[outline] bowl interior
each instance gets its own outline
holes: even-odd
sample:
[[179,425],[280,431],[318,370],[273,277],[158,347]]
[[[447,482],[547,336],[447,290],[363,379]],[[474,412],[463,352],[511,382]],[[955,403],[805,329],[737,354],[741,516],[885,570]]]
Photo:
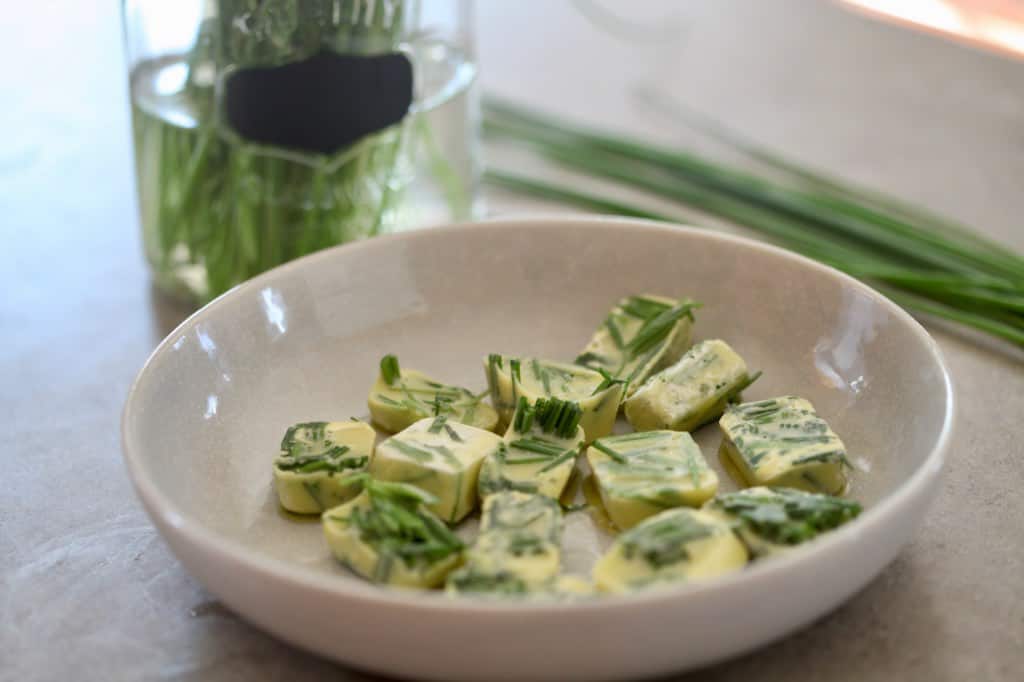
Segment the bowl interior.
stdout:
[[[704,304],[697,314],[696,339],[723,337],[765,375],[745,394],[748,400],[793,393],[810,399],[844,440],[856,466],[850,494],[869,507],[892,492],[926,460],[937,442],[948,408],[943,369],[926,334],[908,316],[867,288],[831,270],[773,248],[714,233],[614,220],[578,220],[502,221],[406,234],[338,248],[279,268],[235,290],[191,318],[166,340],[143,371],[125,410],[125,446],[136,473],[154,485],[176,513],[252,550],[348,581],[358,581],[328,557],[318,522],[297,522],[280,512],[272,489],[270,464],[284,429],[293,422],[365,417],[365,399],[383,353],[397,353],[403,365],[479,391],[486,386],[480,360],[490,351],[572,360],[618,297],[644,292],[693,297]],[[717,459],[718,429],[713,424],[695,434],[710,463],[718,469],[724,488],[732,485]]]

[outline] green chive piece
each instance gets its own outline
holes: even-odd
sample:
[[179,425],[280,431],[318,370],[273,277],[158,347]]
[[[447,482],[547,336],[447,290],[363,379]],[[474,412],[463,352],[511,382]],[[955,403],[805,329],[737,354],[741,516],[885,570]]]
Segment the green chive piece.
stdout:
[[386,384],[392,386],[401,375],[398,359],[395,355],[389,354],[383,357],[380,362],[380,368],[381,374]]
[[592,442],[590,446],[605,454],[618,463],[623,464],[628,464],[628,459],[618,452],[603,443],[599,439]]

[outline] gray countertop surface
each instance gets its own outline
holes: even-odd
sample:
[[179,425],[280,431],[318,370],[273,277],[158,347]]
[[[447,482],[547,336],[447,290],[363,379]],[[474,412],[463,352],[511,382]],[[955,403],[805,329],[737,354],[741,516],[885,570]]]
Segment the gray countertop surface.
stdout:
[[[125,71],[116,3],[52,2],[6,7],[0,27],[0,117],[5,123],[0,158],[0,417],[7,446],[0,484],[0,680],[258,680],[371,679],[276,641],[230,614],[182,569],[143,514],[122,466],[118,433],[120,410],[130,381],[154,346],[188,313],[151,292],[138,241]],[[829,3],[800,0],[693,0],[618,4],[619,19],[608,19],[609,2],[480,2],[477,36],[485,88],[566,115],[671,142],[693,143],[679,123],[643,104],[636,93],[650,87],[730,123],[751,136],[814,165],[932,207],[1024,251],[1024,62],[1013,62],[862,18]],[[927,320],[945,353],[954,379],[958,404],[956,430],[941,493],[913,543],[867,588],[815,625],[759,652],[693,674],[693,680],[1018,680],[1024,677],[1024,453],[1024,352]],[[493,191],[488,197],[491,213],[504,214],[547,208]]]

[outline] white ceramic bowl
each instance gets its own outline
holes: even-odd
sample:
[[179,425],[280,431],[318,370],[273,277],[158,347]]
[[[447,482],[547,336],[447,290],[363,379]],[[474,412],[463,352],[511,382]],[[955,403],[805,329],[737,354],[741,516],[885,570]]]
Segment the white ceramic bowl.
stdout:
[[[230,607],[257,625],[296,645],[361,668],[408,677],[590,680],[659,674],[709,664],[775,640],[825,614],[873,579],[910,538],[933,496],[950,435],[954,404],[949,379],[936,344],[911,317],[879,294],[843,274],[777,248],[727,235],[631,220],[577,218],[538,220],[498,220],[380,238],[329,250],[277,268],[227,293],[186,320],[152,354],[129,393],[123,416],[123,452],[135,486],[151,517],[185,567]],[[362,415],[380,355],[395,351],[404,364],[470,387],[484,387],[479,358],[492,351],[572,359],[615,299],[639,291],[691,296],[705,303],[697,316],[696,336],[727,338],[764,377],[746,394],[753,399],[794,392],[809,398],[843,438],[859,467],[851,492],[867,509],[857,520],[786,555],[721,579],[667,590],[581,603],[498,603],[376,588],[349,574],[328,556],[318,523],[298,523],[281,516],[271,486],[270,464],[283,429],[292,422]],[[701,429],[698,440],[713,463],[717,428]]]

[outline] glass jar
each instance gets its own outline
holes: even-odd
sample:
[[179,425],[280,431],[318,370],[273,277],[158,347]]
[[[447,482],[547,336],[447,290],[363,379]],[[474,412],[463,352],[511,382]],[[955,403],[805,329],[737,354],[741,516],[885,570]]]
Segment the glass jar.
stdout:
[[478,215],[479,125],[471,0],[124,0],[123,11],[129,70],[138,193],[145,254],[159,288],[199,304],[264,270],[322,248],[386,232]]

